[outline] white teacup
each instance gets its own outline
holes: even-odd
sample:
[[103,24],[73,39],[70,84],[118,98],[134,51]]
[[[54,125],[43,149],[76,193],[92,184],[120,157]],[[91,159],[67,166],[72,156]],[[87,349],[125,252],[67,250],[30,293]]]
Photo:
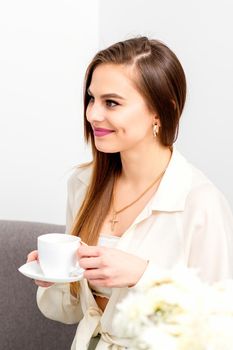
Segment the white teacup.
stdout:
[[80,245],[80,238],[72,235],[67,234],[55,233],[47,233],[49,234],[44,234],[38,237],[37,241],[38,245],[38,254],[40,266],[45,276],[51,276],[52,278],[67,277],[74,275],[80,268],[77,259],[77,250]]

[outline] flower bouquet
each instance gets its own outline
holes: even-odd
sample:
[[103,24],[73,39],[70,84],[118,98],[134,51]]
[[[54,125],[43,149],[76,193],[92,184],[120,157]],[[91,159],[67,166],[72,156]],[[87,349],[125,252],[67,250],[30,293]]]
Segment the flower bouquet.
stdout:
[[181,267],[177,267],[172,270],[166,271],[155,272],[147,282],[137,287],[132,288],[125,299],[117,305],[118,312],[114,320],[114,326],[119,336],[130,340],[128,349],[135,350],[233,350],[233,281],[229,280],[211,285],[206,284],[199,279],[196,272],[190,269]]

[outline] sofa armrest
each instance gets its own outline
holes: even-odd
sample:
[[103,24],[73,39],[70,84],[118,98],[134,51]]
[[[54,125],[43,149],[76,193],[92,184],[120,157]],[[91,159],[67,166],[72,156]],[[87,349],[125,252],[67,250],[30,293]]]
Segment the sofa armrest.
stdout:
[[37,288],[33,281],[19,273],[18,268],[26,262],[27,253],[37,248],[37,236],[41,234],[52,232],[65,233],[65,227],[60,225],[18,221],[8,221],[0,220],[0,287],[0,317],[1,321],[0,336],[1,349],[10,349],[59,350],[69,349],[75,334],[76,329],[76,325],[64,325],[60,323],[46,319],[40,312],[37,307],[36,300],[36,292]]

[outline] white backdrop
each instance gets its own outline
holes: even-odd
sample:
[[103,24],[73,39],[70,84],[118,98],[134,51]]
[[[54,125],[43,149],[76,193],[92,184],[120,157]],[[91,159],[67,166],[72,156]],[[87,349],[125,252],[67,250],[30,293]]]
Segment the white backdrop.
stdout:
[[82,2],[74,0],[65,1],[57,0],[43,0],[39,1],[23,0],[9,0],[0,2],[0,45],[1,49],[0,60],[0,167],[0,218],[5,219],[13,219],[60,223],[64,224],[65,220],[66,188],[66,180],[72,166],[84,160],[86,156],[82,138],[82,85],[84,70],[98,47],[98,10],[97,1],[90,0]]
[[188,159],[202,170],[224,193],[233,208],[233,187],[232,183],[233,175],[233,114],[232,110],[233,92],[233,23],[232,19],[233,9],[233,2],[229,0],[193,0],[189,1],[183,0],[165,0],[161,1],[155,0],[125,0],[111,1],[111,7],[108,0],[101,0],[100,5],[100,46],[104,47],[114,42],[139,34],[162,40],[177,54],[186,72],[188,87],[187,103],[182,118],[179,137],[176,146]]
[[232,38],[233,24],[231,18],[233,6],[230,0],[215,1],[207,0],[186,1],[120,0],[88,0],[81,2],[73,0],[43,0],[39,2],[28,0],[10,0],[0,2],[0,100],[0,218],[51,222],[65,224],[66,181],[73,165],[91,158],[83,143],[82,130],[82,85],[84,70],[97,49],[138,34],[154,37],[163,41],[178,55],[186,72],[188,84],[188,96],[187,103],[182,119],[181,128],[177,147],[195,164],[204,171],[225,194],[233,208],[233,188],[230,183],[233,175],[232,142],[232,120],[231,101],[233,74],[233,42]]

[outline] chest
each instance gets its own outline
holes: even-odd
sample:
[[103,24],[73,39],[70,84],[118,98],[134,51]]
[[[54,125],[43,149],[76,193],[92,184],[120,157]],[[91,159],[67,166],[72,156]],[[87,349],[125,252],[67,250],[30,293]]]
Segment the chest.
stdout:
[[[169,268],[177,263],[186,263],[189,255],[191,235],[187,227],[184,227],[183,217],[183,213],[179,212],[159,212],[153,211],[149,212],[146,207],[144,211],[136,218],[133,225],[130,225],[123,234],[117,245],[117,249],[121,249],[145,259],[152,261],[159,266],[166,268]],[[107,227],[109,227],[109,223],[107,223]]]
[[155,194],[155,188],[153,188],[141,198],[137,201],[131,205],[130,205],[134,200],[138,196],[134,193],[127,192],[127,194],[122,191],[118,193],[115,203],[114,208],[111,206],[103,222],[100,232],[104,234],[109,235],[122,236],[130,227],[140,215],[147,206],[149,205]]

